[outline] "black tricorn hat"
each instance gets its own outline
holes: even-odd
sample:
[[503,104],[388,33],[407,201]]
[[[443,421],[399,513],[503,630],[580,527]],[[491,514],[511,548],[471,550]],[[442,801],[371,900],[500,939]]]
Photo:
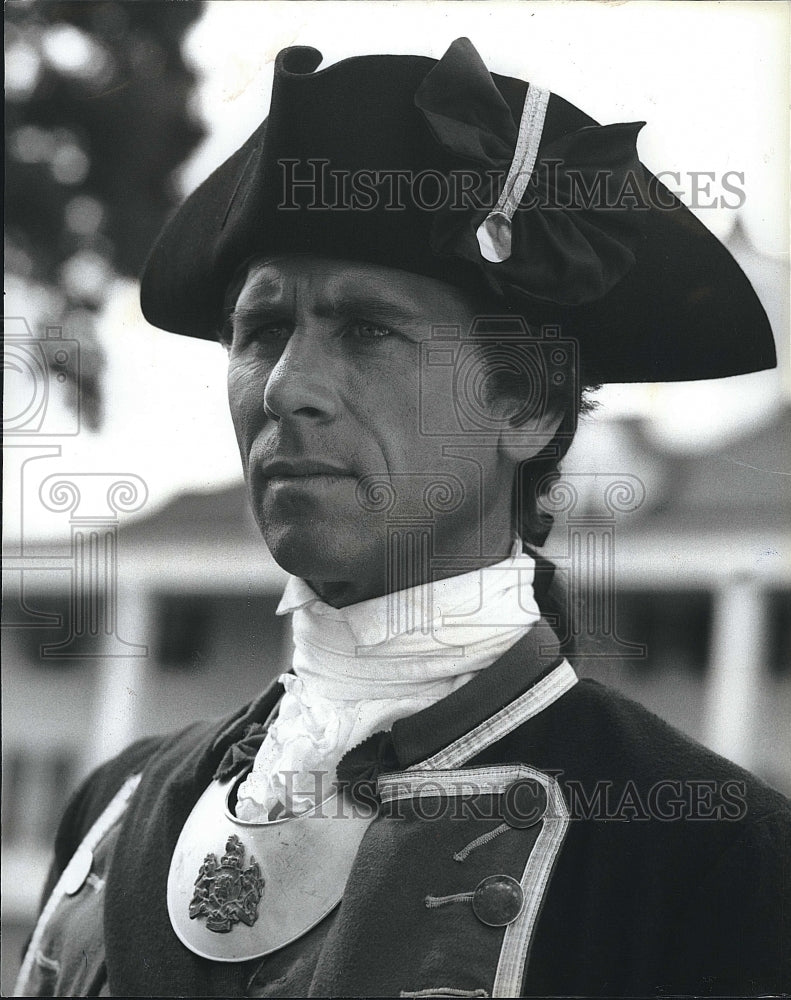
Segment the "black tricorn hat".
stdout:
[[774,342],[766,314],[744,273],[721,243],[638,160],[634,144],[643,122],[602,126],[567,101],[520,80],[489,73],[469,40],[457,39],[440,61],[420,56],[373,55],[350,58],[318,71],[322,55],[309,46],[284,49],[276,59],[270,114],[245,143],[190,196],[165,227],[150,254],[142,277],[141,300],[144,316],[158,328],[213,340],[221,324],[226,290],[242,264],[254,257],[278,254],[311,254],[383,265],[437,278],[466,289],[490,293],[489,301],[536,323],[560,324],[562,336],[577,339],[586,376],[600,382],[672,381],[722,377],[770,368],[776,364]]

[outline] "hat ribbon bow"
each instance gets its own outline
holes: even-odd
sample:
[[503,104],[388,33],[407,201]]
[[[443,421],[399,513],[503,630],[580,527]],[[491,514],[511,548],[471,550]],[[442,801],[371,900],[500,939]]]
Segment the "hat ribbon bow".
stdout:
[[529,84],[518,127],[511,110],[471,42],[458,38],[424,79],[413,99],[435,139],[450,156],[451,171],[472,167],[479,180],[472,198],[451,200],[436,211],[431,234],[432,249],[438,254],[458,256],[477,265],[492,290],[500,294],[513,291],[562,305],[584,304],[602,297],[633,268],[648,204],[645,172],[636,152],[636,138],[644,122],[586,126],[541,145],[551,94],[547,91]]

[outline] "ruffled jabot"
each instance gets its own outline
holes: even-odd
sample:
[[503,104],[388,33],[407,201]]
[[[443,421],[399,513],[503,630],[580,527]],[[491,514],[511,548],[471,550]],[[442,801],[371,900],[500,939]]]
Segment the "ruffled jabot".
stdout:
[[338,609],[325,604],[304,580],[291,577],[276,613],[291,614],[294,643],[292,671],[280,678],[285,690],[278,712],[255,757],[253,768],[238,791],[237,816],[252,822],[303,812],[330,793],[338,761],[349,749],[378,731],[389,729],[396,720],[418,712],[451,693],[496,660],[541,617],[533,592],[535,562],[516,542],[508,558],[495,565]]

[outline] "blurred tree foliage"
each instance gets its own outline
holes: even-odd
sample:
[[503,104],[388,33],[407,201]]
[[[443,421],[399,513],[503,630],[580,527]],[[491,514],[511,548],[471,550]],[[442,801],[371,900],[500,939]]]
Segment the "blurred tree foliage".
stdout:
[[64,335],[81,341],[80,407],[90,427],[100,422],[101,355],[94,332],[94,317],[104,302],[114,276],[137,276],[155,237],[179,196],[172,175],[205,133],[191,106],[196,75],[181,58],[181,43],[187,29],[202,14],[203,3],[174,0],[77,0],[10,0],[5,5],[6,96],[6,272],[49,291],[47,324],[63,325]]

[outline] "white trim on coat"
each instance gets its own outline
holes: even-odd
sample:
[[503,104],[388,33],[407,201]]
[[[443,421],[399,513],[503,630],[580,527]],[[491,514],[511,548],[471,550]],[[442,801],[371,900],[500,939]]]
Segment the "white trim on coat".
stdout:
[[[432,774],[430,779],[448,789],[446,794],[464,794],[450,789],[463,788],[466,779],[472,784],[481,781],[485,770],[491,782],[490,795],[519,777],[533,778],[542,784],[547,794],[548,804],[541,830],[528,859],[520,883],[525,896],[525,904],[517,919],[506,927],[492,991],[492,997],[514,997],[520,995],[531,944],[540,910],[552,870],[568,829],[569,813],[560,787],[553,777],[521,763],[517,765],[475,769],[448,774]],[[429,771],[461,768],[466,762],[551,705],[579,681],[571,663],[565,660],[544,678],[512,702],[439,752],[398,774],[381,776],[379,785],[381,793],[383,782],[390,796],[401,797],[395,789],[411,772],[426,785]],[[487,789],[478,784],[477,791],[485,794]]]
[[93,851],[112,827],[116,824],[126,810],[129,801],[140,783],[141,773],[129,777],[91,827],[58,879],[41,913],[34,930],[15,984],[14,996],[29,996],[27,989],[29,977],[47,927],[62,898],[67,894],[67,888],[78,868],[85,868],[85,879],[89,877]]
[[460,767],[468,760],[499,740],[550,705],[568,691],[579,681],[571,664],[565,660],[544,678],[502,709],[456,740],[429,758],[412,766],[407,770],[444,769]]

